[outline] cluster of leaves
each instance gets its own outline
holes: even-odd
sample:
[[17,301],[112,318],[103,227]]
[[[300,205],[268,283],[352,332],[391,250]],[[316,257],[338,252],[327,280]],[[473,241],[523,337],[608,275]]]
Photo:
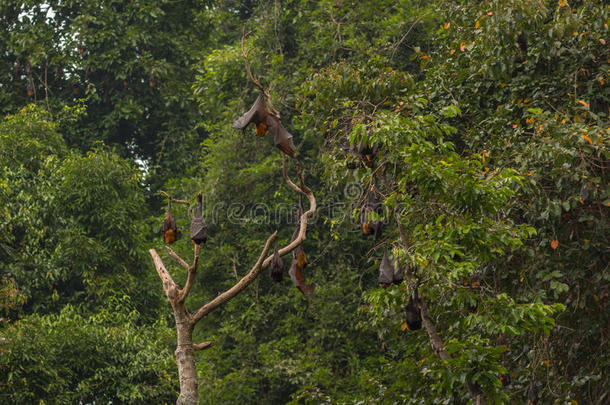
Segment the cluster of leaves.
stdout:
[[140,404],[159,403],[172,403],[176,395],[177,385],[177,375],[171,355],[172,331],[160,323],[141,326],[138,312],[130,306],[128,297],[106,301],[105,307],[94,316],[84,317],[80,311],[70,305],[65,306],[59,314],[43,316],[36,314],[5,328],[0,343],[2,381],[0,398],[4,402],[17,404],[46,403],[92,403],[100,401]]

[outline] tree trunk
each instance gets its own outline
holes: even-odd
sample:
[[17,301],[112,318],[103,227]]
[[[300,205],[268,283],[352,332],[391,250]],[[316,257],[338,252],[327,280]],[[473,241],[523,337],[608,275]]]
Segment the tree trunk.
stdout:
[[178,368],[180,387],[180,394],[177,400],[177,405],[197,405],[198,401],[198,386],[196,369],[195,364],[195,356],[192,337],[193,329],[193,325],[188,314],[184,305],[179,305],[174,310],[177,334],[177,347],[175,352],[175,356]]

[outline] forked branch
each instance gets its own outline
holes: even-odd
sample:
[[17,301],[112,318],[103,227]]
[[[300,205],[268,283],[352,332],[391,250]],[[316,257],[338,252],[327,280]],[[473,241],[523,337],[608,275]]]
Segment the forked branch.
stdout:
[[264,87],[260,82],[252,73],[250,64],[249,59],[249,55],[252,50],[252,48],[246,52],[245,47],[245,39],[249,33],[246,33],[246,24],[244,24],[242,33],[241,42],[241,53],[244,60],[246,72],[250,81],[265,95],[267,105],[272,114],[279,118],[280,118],[280,113],[274,108],[272,100],[270,94]]

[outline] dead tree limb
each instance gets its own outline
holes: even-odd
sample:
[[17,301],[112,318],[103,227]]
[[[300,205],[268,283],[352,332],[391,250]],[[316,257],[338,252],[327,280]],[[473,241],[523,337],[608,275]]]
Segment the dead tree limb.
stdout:
[[246,24],[244,24],[242,33],[241,42],[241,53],[244,60],[246,72],[249,79],[265,96],[268,107],[272,114],[279,118],[280,118],[280,113],[274,108],[272,100],[269,91],[265,89],[258,79],[252,74],[249,59],[249,55],[252,50],[252,48],[246,52],[245,47],[245,39],[248,34],[246,31]]
[[[255,264],[235,285],[200,307],[193,314],[188,311],[185,302],[193,286],[199,262],[200,246],[194,242],[194,254],[193,261],[190,265],[168,246],[166,248],[170,256],[188,271],[184,288],[180,288],[175,282],[166,268],[161,258],[155,249],[149,249],[156,270],[162,282],[163,290],[173,308],[177,334],[177,346],[175,355],[178,367],[180,386],[180,394],[177,401],[177,405],[196,405],[198,400],[198,387],[195,364],[195,351],[203,350],[212,346],[213,342],[209,341],[198,343],[193,343],[192,334],[195,326],[202,318],[240,293],[257,278],[261,271],[270,265],[273,255],[267,255],[273,242],[277,237],[277,231],[268,237]],[[297,169],[299,187],[288,177],[285,157],[282,153],[283,165],[283,176],[290,189],[298,193],[305,195],[309,202],[309,209],[301,215],[299,232],[297,238],[277,251],[281,256],[290,252],[303,243],[306,237],[308,220],[314,213],[317,207],[315,197],[311,190],[305,185],[303,172],[299,165]],[[190,209],[189,201],[173,199],[168,194],[162,193],[174,203],[185,204]],[[235,274],[237,272],[233,264]]]

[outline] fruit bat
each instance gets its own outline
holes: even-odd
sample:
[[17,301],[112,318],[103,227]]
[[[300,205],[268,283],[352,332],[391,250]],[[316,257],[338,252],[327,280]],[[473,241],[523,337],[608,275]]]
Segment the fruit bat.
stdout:
[[506,386],[510,385],[511,381],[510,375],[507,373],[505,374],[503,374],[499,377],[502,387],[506,387]]
[[162,224],[162,230],[165,243],[169,244],[173,243],[177,240],[178,236],[178,232],[176,222],[171,212],[171,198],[168,202],[167,212]]
[[584,204],[584,202],[588,200],[590,195],[590,192],[586,184],[583,184],[581,188],[579,198],[580,202]]
[[311,285],[307,285],[305,278],[302,272],[302,267],[299,266],[298,259],[294,258],[289,269],[289,274],[292,280],[295,285],[304,295],[308,296],[312,296],[314,292],[315,287]]
[[527,405],[535,405],[537,404],[539,399],[538,390],[536,386],[532,380],[528,389],[527,394]]
[[29,97],[33,97],[34,93],[34,88],[33,81],[31,80],[29,80],[27,86],[27,93]]
[[195,217],[192,219],[190,227],[190,236],[192,241],[197,244],[205,243],[207,239],[207,227],[203,219],[202,212],[202,194],[200,191],[197,196],[197,207]]
[[[282,125],[278,118],[270,114],[266,116],[265,122],[269,131],[274,137],[274,145],[278,148],[288,156],[293,157],[296,151],[296,148],[293,142],[293,137]],[[258,126],[257,128],[257,135],[258,133]]]
[[497,339],[496,343],[506,349],[508,349],[508,342],[509,344],[507,337],[503,333],[499,333]]
[[477,273],[475,273],[471,276],[470,281],[470,285],[472,288],[476,288],[480,287],[480,275]]
[[[374,160],[377,153],[378,153],[379,145],[375,144],[371,147],[366,146],[363,140],[359,143],[357,147],[355,145],[349,146],[347,139],[344,138],[342,142],[341,148],[345,156],[350,154],[358,158],[365,167],[372,168],[374,165]],[[348,161],[347,166],[348,168],[353,169],[357,167],[356,163],[352,161]]]
[[275,282],[280,282],[283,280],[284,266],[283,262],[278,252],[277,245],[277,241],[276,239],[274,250],[274,254],[271,261],[270,268],[270,273],[271,279]]
[[414,301],[413,296],[411,296],[408,303],[405,307],[405,318],[408,330],[412,331],[421,329],[422,325],[422,320],[420,310]]
[[371,147],[365,145],[363,140],[360,141],[357,151],[361,159],[364,166],[370,168],[374,167],[374,160],[377,154],[378,150],[378,144],[375,144]]
[[361,209],[360,219],[362,231],[364,235],[374,235],[376,240],[381,234],[383,224],[379,221],[370,221],[367,217],[369,212],[374,212],[381,204],[378,199],[376,190],[372,186],[367,195],[365,203]]
[[261,137],[265,135],[267,131],[268,124],[265,120],[270,113],[265,104],[263,93],[260,93],[251,108],[237,120],[232,124],[232,128],[244,130],[250,123],[254,123],[256,126],[256,135]]
[[379,269],[378,280],[383,288],[388,288],[393,283],[397,285],[403,281],[403,276],[400,267],[397,269],[394,264],[391,263],[387,255],[387,251],[385,251]]

